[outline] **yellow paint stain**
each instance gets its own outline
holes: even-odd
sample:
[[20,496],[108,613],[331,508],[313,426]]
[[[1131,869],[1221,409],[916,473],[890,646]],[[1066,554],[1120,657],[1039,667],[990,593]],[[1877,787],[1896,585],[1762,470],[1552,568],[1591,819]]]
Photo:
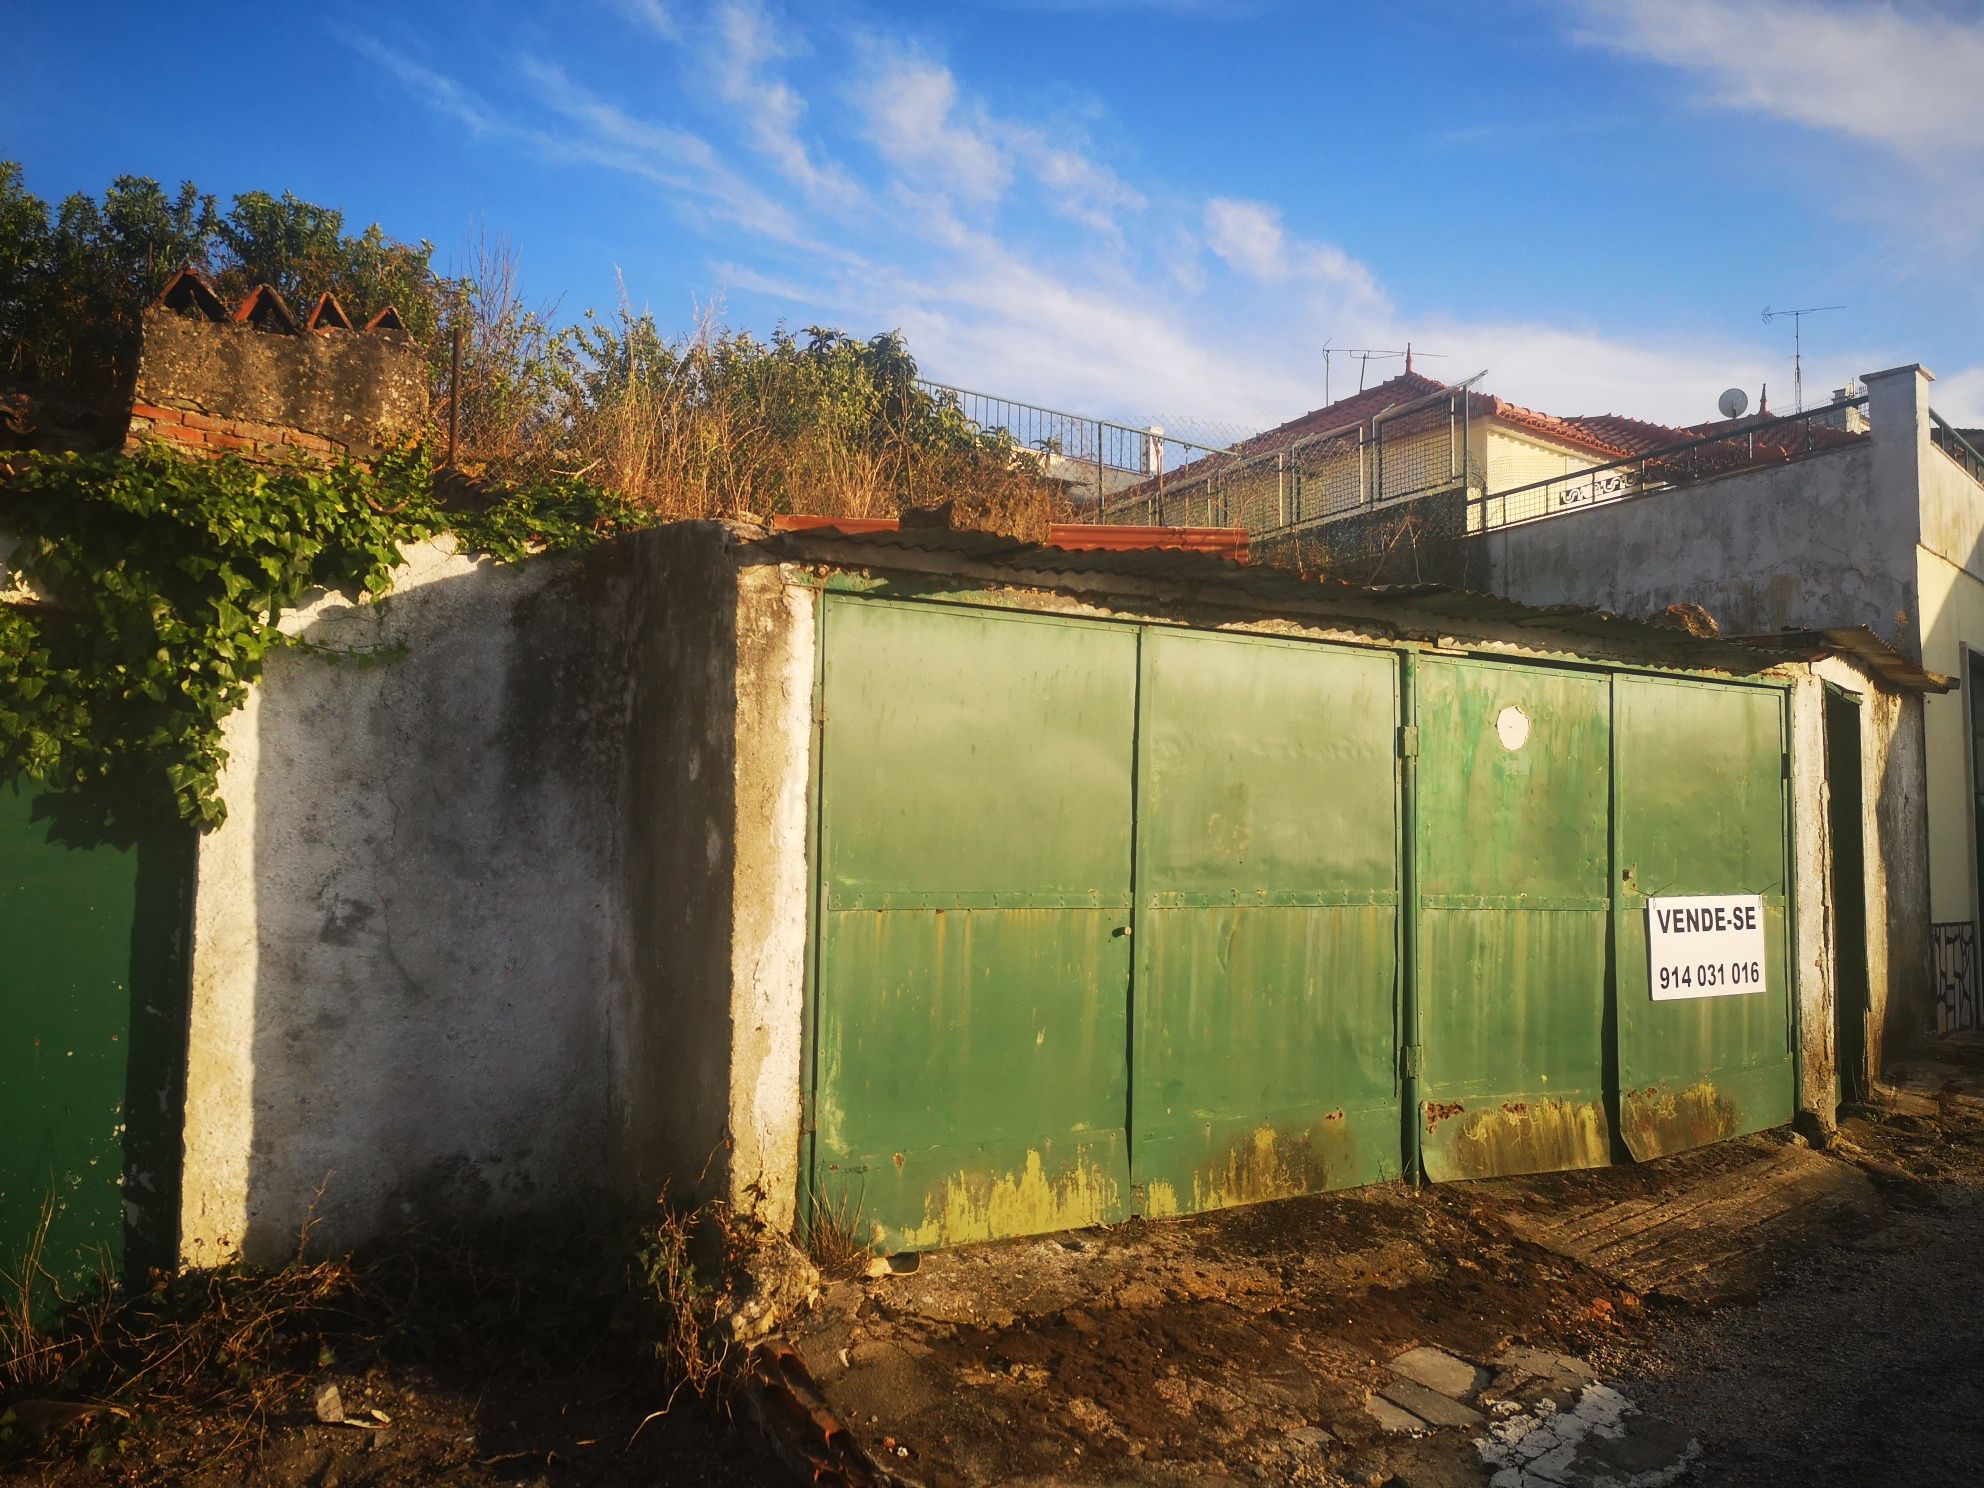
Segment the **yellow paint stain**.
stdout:
[[1340,1161],[1332,1162],[1327,1146],[1348,1145],[1332,1138],[1347,1138],[1347,1133],[1331,1130],[1329,1125],[1286,1130],[1265,1123],[1231,1142],[1222,1154],[1193,1173],[1193,1213],[1279,1199],[1330,1189],[1333,1169],[1350,1170],[1348,1150],[1336,1154]]
[[1658,1088],[1628,1091],[1622,1102],[1622,1117],[1628,1144],[1636,1156],[1645,1158],[1718,1142],[1737,1134],[1742,1125],[1741,1114],[1735,1103],[1711,1082],[1703,1080],[1678,1093]]
[[1610,1139],[1604,1109],[1597,1103],[1574,1104],[1559,1098],[1508,1102],[1470,1114],[1454,1139],[1448,1154],[1462,1177],[1556,1171],[1608,1165],[1610,1158]]
[[1050,1180],[1039,1151],[1029,1151],[1022,1172],[991,1174],[959,1174],[946,1179],[942,1191],[926,1199],[923,1223],[899,1232],[899,1249],[931,1249],[996,1238],[1071,1229],[1103,1221],[1116,1211],[1120,1200],[1119,1186],[1105,1170],[1078,1158]]
[[1172,1183],[1154,1180],[1146,1185],[1145,1216],[1153,1219],[1175,1217],[1181,1213],[1177,1191]]

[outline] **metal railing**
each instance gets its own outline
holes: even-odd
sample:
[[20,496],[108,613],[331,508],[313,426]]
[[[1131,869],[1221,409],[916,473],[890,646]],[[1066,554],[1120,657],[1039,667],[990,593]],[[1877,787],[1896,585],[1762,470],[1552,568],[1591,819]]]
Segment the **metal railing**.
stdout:
[[1973,480],[1984,485],[1984,455],[1958,430],[1952,426],[1931,408],[1928,413],[1932,421],[1931,440],[1946,454],[1964,469]]
[[1867,435],[1844,427],[1846,411],[1866,406],[1864,394],[1792,415],[1756,421],[1742,428],[1657,448],[1633,456],[1496,491],[1470,491],[1465,531],[1472,535],[1769,464],[1781,463],[1862,445]]
[[1209,457],[1112,496],[1104,504],[1103,521],[1168,526],[1233,526],[1264,537],[1297,536],[1307,529],[1345,517],[1461,487],[1466,481],[1470,432],[1468,389],[1478,377],[1383,411],[1368,420],[1310,434],[1253,454]]
[[975,427],[988,432],[1004,430],[1018,447],[1039,456],[1045,473],[1074,487],[1082,520],[1099,520],[1099,505],[1114,493],[1147,480],[1163,480],[1167,472],[1207,456],[1225,454],[1224,448],[1168,434],[1161,426],[1140,427],[1062,411],[921,379],[916,385],[931,396],[956,406]]

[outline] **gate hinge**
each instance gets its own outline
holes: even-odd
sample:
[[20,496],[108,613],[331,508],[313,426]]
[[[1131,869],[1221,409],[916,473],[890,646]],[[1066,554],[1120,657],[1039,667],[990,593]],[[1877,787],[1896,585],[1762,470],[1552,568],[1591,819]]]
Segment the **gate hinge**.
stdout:
[[1415,724],[1400,725],[1397,731],[1397,750],[1399,758],[1416,758],[1419,754],[1419,727]]
[[1781,764],[1782,778],[1789,781],[1792,777],[1792,764],[1790,755],[1787,750],[1781,757]]
[[1422,1071],[1422,1045],[1401,1045],[1399,1052],[1399,1070],[1402,1078],[1418,1078]]

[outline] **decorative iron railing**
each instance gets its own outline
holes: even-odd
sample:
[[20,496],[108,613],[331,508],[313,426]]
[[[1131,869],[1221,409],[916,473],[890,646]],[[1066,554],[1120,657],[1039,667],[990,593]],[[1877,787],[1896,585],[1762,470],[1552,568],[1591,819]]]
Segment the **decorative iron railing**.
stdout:
[[1849,427],[1848,411],[1867,405],[1863,394],[1788,416],[1754,420],[1738,428],[1650,450],[1641,454],[1500,490],[1470,492],[1466,528],[1469,534],[1493,530],[1764,465],[1791,461],[1862,444],[1866,434]]

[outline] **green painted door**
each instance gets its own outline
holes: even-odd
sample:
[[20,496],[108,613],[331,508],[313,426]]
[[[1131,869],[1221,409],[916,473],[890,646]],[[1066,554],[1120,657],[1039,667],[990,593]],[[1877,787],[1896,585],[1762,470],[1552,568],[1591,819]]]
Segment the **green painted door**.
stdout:
[[1154,1215],[1194,1211],[1373,1181],[1398,1173],[1399,1123],[1394,1026],[1398,897],[1396,775],[1397,660],[1393,655],[1182,631],[1150,630],[1143,640],[1132,1097],[1133,1175],[1145,1211]]
[[[1773,689],[1622,676],[1613,680],[1619,872],[1616,944],[1620,1126],[1628,1149],[1641,1160],[1787,1122],[1793,1115],[1795,1089],[1786,913],[1786,755],[1783,694]],[[1755,992],[1654,1001],[1649,983],[1647,900],[1651,896],[1762,895],[1766,949],[1764,986]]]
[[44,1277],[36,1301],[47,1306],[57,1290],[69,1295],[102,1272],[171,1264],[176,1234],[180,1139],[178,1093],[183,1056],[190,835],[168,828],[131,840],[105,839],[100,817],[51,810],[61,804],[31,789],[0,782],[0,1273],[19,1277],[24,1259],[37,1248]]
[[1449,1179],[1605,1165],[1611,1158],[1605,1102],[1609,786],[1608,682],[1601,676],[1550,667],[1425,658],[1417,665],[1416,704],[1420,740],[1418,821],[1419,969],[1422,1163],[1429,1177]]
[[821,907],[814,1064],[813,1169],[818,1202],[882,1251],[919,1249],[1114,1220],[1128,1212],[1129,1157],[1126,1133],[1130,891],[1137,634],[1130,627],[832,596],[826,598],[819,833]]

